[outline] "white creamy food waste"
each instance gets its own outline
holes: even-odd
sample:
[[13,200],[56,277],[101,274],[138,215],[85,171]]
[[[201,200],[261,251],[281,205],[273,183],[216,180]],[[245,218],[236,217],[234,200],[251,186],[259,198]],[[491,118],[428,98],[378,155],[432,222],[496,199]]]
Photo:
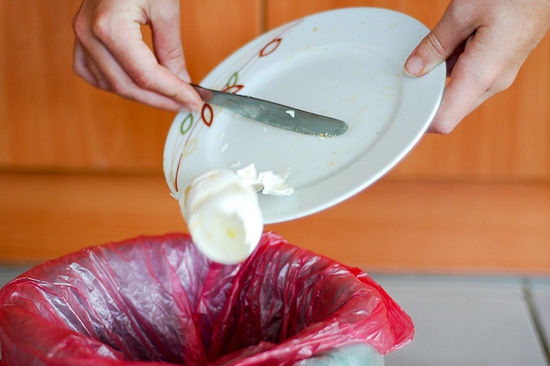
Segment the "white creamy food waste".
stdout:
[[202,174],[191,181],[180,197],[176,197],[179,202],[183,216],[187,223],[189,230],[194,242],[202,253],[214,261],[225,264],[239,263],[250,255],[259,242],[263,229],[263,220],[256,191],[260,191],[264,194],[282,196],[291,195],[294,189],[286,184],[287,172],[283,174],[276,174],[270,171],[258,173],[252,163],[248,167],[235,171],[228,169],[215,169]]

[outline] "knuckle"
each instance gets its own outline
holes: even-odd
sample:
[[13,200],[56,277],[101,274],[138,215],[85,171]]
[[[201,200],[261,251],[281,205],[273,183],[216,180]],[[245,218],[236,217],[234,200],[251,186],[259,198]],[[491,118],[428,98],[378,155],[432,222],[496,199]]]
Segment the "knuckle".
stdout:
[[484,92],[489,92],[496,91],[497,87],[497,78],[494,76],[488,76],[490,77],[480,78],[479,80],[479,84],[481,88]]
[[112,83],[110,89],[112,92],[119,95],[127,98],[131,98],[132,93],[131,92],[130,87],[124,83]]
[[170,1],[166,1],[166,5],[171,14],[173,14],[179,11],[180,7],[180,1],[178,0],[172,0]]
[[84,79],[84,77],[82,69],[80,66],[73,62],[72,69],[72,70],[74,73],[75,74],[82,79]]
[[168,95],[168,97],[174,100],[185,100],[189,98],[187,98],[179,92],[176,91]]
[[179,1],[175,0],[171,0],[173,1],[165,1],[158,5],[162,5],[157,7],[158,14],[161,18],[166,19],[179,19]]
[[454,127],[453,125],[447,124],[438,124],[430,126],[430,132],[433,133],[441,135],[448,135],[453,131]]
[[517,73],[504,70],[500,69],[495,69],[491,74],[481,78],[480,83],[485,87],[485,91],[493,94],[501,92],[509,88],[513,83],[515,79]]
[[447,49],[439,40],[436,35],[432,32],[430,32],[426,38],[426,39],[428,43],[438,56],[445,58],[447,54]]
[[72,68],[73,72],[77,75],[81,77],[82,77],[82,71],[83,67],[77,60],[73,59]]
[[80,18],[79,13],[78,13],[74,15],[72,19],[71,24],[73,30],[76,34],[77,25],[80,21]]
[[[498,80],[498,72],[495,70],[490,71],[486,70],[482,72],[471,73],[471,79],[472,85],[475,85],[480,92],[488,92],[492,91],[496,84]],[[471,65],[471,69],[475,70],[475,65]]]
[[77,15],[73,18],[72,25],[73,31],[77,39],[81,40],[85,38],[88,33],[88,30],[87,25],[85,21],[81,16]]
[[182,48],[178,46],[179,47],[175,47],[168,49],[165,53],[165,55],[166,59],[171,61],[183,59],[184,55],[183,50]]
[[147,89],[148,90],[153,88],[154,84],[152,80],[142,73],[136,72],[138,73],[134,73],[133,78],[133,80],[137,86],[143,89]]
[[111,92],[113,92],[113,90],[110,84],[103,80],[98,80],[99,88],[106,91]]
[[442,135],[447,135],[451,134],[451,133],[454,129],[454,127],[450,126],[443,126],[439,128],[438,133]]
[[494,90],[497,92],[501,92],[511,87],[515,79],[515,75],[511,74],[510,74],[503,76],[496,80],[494,86]]
[[447,10],[447,15],[449,19],[455,28],[460,29],[464,29],[470,26],[471,18],[472,17],[468,16],[469,12],[470,3],[467,1],[454,0],[456,1],[452,1]]
[[107,40],[111,38],[111,26],[109,17],[105,14],[100,12],[94,16],[92,22],[91,29],[94,35],[98,38],[102,40]]

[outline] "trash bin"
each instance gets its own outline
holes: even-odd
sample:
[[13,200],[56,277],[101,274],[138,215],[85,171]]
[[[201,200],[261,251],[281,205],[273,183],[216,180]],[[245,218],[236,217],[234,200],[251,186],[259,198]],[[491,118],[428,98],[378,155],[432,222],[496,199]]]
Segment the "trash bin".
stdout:
[[142,237],[85,249],[35,267],[7,284],[0,292],[0,339],[3,365],[167,365],[171,364],[200,365],[378,365],[383,363],[383,355],[407,344],[413,336],[412,321],[387,294],[364,272],[289,244],[282,237],[266,232],[254,253],[239,265],[223,265],[210,261],[199,252],[187,234]]

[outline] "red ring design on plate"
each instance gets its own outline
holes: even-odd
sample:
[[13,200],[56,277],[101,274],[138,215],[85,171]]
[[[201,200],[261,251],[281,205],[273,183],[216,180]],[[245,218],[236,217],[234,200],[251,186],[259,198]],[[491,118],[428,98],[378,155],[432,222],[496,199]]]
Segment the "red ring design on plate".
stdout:
[[182,160],[183,154],[180,154],[180,155],[177,166],[174,182],[174,187],[176,192],[179,192],[178,185],[178,175],[180,167]]
[[272,53],[277,49],[280,44],[282,40],[283,39],[279,37],[274,39],[267,44],[260,50],[259,54],[260,58],[268,55]]
[[245,86],[241,84],[239,84],[237,85],[227,86],[221,91],[235,94],[239,91]]
[[[201,117],[204,123],[209,127],[211,126],[213,119],[214,115],[212,107],[207,103],[205,103],[201,111]],[[205,112],[207,109],[209,112],[209,116],[207,119]]]

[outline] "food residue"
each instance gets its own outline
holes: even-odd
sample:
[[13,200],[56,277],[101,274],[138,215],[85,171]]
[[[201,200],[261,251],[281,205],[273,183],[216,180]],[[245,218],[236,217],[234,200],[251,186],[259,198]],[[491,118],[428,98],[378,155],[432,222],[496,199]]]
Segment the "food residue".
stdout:
[[229,164],[229,168],[237,168],[241,166],[241,161],[234,161],[236,162],[231,162],[233,163]]
[[290,174],[290,169],[288,169],[282,173],[279,174],[272,171],[257,172],[254,164],[250,164],[250,165],[237,171],[236,174],[246,181],[250,185],[254,187],[261,187],[260,192],[267,195],[280,196],[287,196],[294,193],[294,189],[286,183],[286,180]]
[[190,233],[197,248],[206,256],[214,261],[225,264],[232,264],[239,263],[250,255],[259,242],[263,228],[263,218],[259,207],[257,194],[249,184],[230,169],[216,169],[205,173],[194,179],[185,190],[185,194],[179,199],[182,214],[187,223]]
[[194,243],[203,254],[214,261],[225,264],[236,264],[247,258],[253,251],[259,242],[263,228],[263,219],[259,204],[257,191],[267,195],[284,196],[292,194],[295,190],[285,182],[290,172],[289,168],[281,174],[268,171],[258,173],[253,163],[246,167],[236,171],[229,169],[217,169],[206,172],[193,179],[180,196],[176,196]]
[[221,153],[225,152],[225,149],[226,151],[229,145],[228,142],[226,142],[220,147],[220,151]]

